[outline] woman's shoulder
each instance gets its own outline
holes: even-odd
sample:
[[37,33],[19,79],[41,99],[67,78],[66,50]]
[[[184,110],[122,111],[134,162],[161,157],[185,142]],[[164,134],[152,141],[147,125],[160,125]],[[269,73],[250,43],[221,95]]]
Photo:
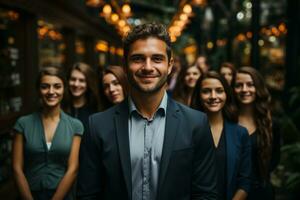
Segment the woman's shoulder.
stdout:
[[76,118],[71,116],[71,115],[68,114],[63,111],[61,111],[61,119],[66,122],[74,124],[82,124],[80,120]]
[[17,120],[17,122],[23,122],[21,123],[31,122],[35,122],[38,117],[39,119],[39,114],[36,112],[32,113],[26,115],[20,116]]
[[72,132],[80,135],[83,134],[84,130],[84,128],[82,122],[78,119],[71,116],[67,114],[62,111],[61,112],[61,120],[68,125],[65,126],[70,127],[70,130],[72,130]]
[[244,135],[249,135],[247,129],[243,126],[235,122],[233,122],[226,120],[225,122],[225,126],[231,129],[234,129],[237,134]]

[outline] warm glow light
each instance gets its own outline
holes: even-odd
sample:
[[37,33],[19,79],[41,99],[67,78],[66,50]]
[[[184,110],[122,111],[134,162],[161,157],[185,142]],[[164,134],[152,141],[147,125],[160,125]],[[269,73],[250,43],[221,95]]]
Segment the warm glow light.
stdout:
[[178,26],[173,26],[171,27],[170,28],[170,32],[180,32],[181,30],[182,29]]
[[122,12],[126,15],[127,15],[131,12],[131,8],[129,4],[124,4],[122,7]]
[[49,34],[49,37],[53,40],[57,39],[56,38],[56,32],[54,30],[50,30],[48,34]]
[[96,50],[99,51],[107,52],[108,50],[108,45],[106,41],[103,41],[101,40],[97,42],[96,46]]
[[111,16],[112,23],[113,22],[115,22],[119,20],[119,15],[115,13],[114,12]]
[[207,43],[207,47],[208,49],[212,49],[214,45],[213,42],[212,43],[211,41]]
[[109,50],[111,54],[115,54],[116,50],[117,49],[113,46],[111,46]]
[[180,20],[185,21],[188,19],[188,15],[184,13],[182,13],[179,17]]
[[247,32],[246,34],[247,38],[252,38],[253,35],[252,32]]
[[175,22],[174,20],[174,25],[182,28],[183,27],[185,26],[185,22],[183,21],[176,20]]
[[41,29],[40,27],[38,31],[39,35],[39,36],[43,37],[43,35],[44,37],[47,32],[48,32],[48,28],[46,27],[41,27]]
[[271,30],[267,29],[266,29],[265,33],[268,37],[269,36],[272,34]]
[[183,50],[185,54],[192,54],[196,52],[197,50],[197,46],[195,45],[191,45],[186,47],[183,49]]
[[123,52],[124,53],[122,48],[117,48],[116,50],[116,54],[120,56],[123,56]]
[[15,21],[19,19],[19,13],[18,13],[14,11],[8,11],[8,13],[7,13],[9,18],[11,18],[9,19]]
[[118,25],[120,28],[124,27],[126,24],[125,20],[121,20],[123,19],[119,20]]
[[105,4],[103,7],[102,12],[106,15],[110,15],[112,11],[112,9],[110,5],[109,4]]
[[278,31],[285,32],[286,28],[285,24],[283,23],[281,23],[278,28],[280,30]]
[[202,6],[206,4],[206,0],[193,0],[193,2],[192,0],[193,4],[194,4]]
[[175,42],[177,40],[176,36],[172,35],[170,36],[171,38],[171,42]]
[[190,4],[186,4],[183,8],[183,12],[187,14],[190,14],[192,12],[192,8]]
[[93,7],[97,7],[97,6],[101,5],[102,1],[103,0],[86,0],[86,4],[89,6]]
[[123,32],[126,33],[130,31],[130,27],[128,25],[123,28]]
[[237,36],[237,40],[240,41],[245,41],[246,39],[245,35],[244,34],[240,34]]

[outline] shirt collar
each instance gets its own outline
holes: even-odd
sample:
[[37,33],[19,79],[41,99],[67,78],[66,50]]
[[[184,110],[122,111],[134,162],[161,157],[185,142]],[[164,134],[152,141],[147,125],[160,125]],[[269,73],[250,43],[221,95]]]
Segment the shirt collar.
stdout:
[[[167,93],[165,92],[162,100],[160,104],[155,113],[159,110],[162,110],[163,115],[165,116],[167,107],[168,97]],[[129,107],[129,111],[130,115],[134,112],[136,112],[140,114],[140,113],[137,109],[131,97],[132,96],[128,96]]]

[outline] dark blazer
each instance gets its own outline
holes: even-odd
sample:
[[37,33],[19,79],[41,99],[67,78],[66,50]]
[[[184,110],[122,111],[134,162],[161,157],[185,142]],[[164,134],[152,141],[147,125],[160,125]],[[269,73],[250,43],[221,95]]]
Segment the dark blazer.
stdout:
[[[216,189],[217,177],[216,173],[214,148],[208,120],[205,114],[199,112],[177,103],[169,98],[166,113],[166,124],[162,156],[161,160],[157,196],[157,200],[217,199]],[[78,179],[78,195],[79,199],[99,199],[110,200],[125,199],[132,200],[132,195],[131,166],[128,131],[128,119],[129,115],[128,102],[124,102],[109,109],[103,112],[92,115],[89,122],[90,130],[83,138],[80,153],[80,165]]]
[[251,141],[247,129],[235,123],[230,123],[232,122],[225,121],[224,126],[226,140],[227,174],[227,199],[232,199],[235,193],[238,189],[242,189],[246,192],[249,193],[251,181],[250,179],[251,173]]

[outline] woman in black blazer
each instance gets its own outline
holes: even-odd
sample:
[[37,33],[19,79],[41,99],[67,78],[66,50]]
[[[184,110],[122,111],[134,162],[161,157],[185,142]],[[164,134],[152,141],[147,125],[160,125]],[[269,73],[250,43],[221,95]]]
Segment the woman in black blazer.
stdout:
[[215,146],[218,175],[218,199],[246,199],[250,188],[251,160],[251,152],[250,139],[247,130],[243,127],[237,124],[236,108],[233,103],[233,95],[230,87],[224,78],[218,73],[210,70],[208,73],[204,75],[198,81],[193,96],[192,107],[199,110],[206,112],[208,117],[214,142]]

